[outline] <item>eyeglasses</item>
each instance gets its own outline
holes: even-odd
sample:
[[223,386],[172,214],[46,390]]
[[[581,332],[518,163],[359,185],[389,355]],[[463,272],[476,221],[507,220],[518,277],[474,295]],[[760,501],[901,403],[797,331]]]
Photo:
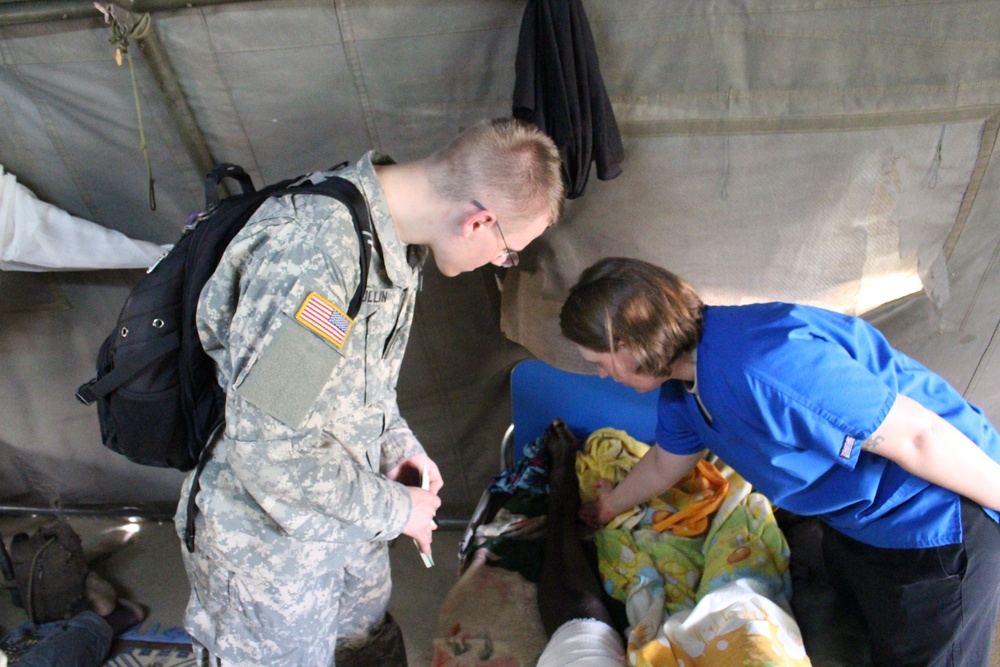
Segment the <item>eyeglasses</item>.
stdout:
[[[519,262],[519,256],[517,251],[511,250],[507,244],[498,220],[494,219],[496,228],[500,235],[506,255],[505,260],[498,265],[502,268],[509,268],[516,267]],[[483,212],[488,210],[483,204],[474,199],[470,202]]]

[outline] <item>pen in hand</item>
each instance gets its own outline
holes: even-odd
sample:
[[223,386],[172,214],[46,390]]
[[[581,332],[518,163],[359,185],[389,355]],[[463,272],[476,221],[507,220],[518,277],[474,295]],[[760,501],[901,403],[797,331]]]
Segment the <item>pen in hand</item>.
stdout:
[[[425,567],[429,568],[435,565],[431,554],[423,553],[420,549],[419,543],[414,539],[414,543],[417,548],[424,563]],[[423,465],[421,472],[421,489],[427,491],[430,489],[430,480],[427,467]],[[437,526],[432,519],[431,523],[432,529]]]

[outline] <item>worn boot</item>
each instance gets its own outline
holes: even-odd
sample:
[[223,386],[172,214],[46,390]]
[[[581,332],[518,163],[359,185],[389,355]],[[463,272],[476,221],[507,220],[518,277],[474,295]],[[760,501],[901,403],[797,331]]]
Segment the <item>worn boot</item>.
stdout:
[[349,642],[338,642],[335,655],[336,665],[347,667],[408,667],[404,642],[401,630],[391,615],[387,613],[383,622],[364,643]]

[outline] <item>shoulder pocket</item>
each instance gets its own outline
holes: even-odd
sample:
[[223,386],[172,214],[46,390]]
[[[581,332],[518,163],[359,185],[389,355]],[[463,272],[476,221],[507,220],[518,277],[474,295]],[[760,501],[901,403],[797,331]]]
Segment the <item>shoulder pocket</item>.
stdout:
[[272,340],[260,354],[236,390],[239,395],[276,419],[293,428],[301,425],[313,407],[343,354],[339,349],[329,344],[318,335],[290,318],[285,317],[281,327],[277,329]]

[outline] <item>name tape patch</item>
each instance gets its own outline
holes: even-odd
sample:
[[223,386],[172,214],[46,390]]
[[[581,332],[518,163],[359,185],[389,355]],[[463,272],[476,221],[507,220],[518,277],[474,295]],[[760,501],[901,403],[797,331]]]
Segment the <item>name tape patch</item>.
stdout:
[[306,298],[296,315],[295,319],[337,347],[342,349],[354,321],[332,303],[313,291]]

